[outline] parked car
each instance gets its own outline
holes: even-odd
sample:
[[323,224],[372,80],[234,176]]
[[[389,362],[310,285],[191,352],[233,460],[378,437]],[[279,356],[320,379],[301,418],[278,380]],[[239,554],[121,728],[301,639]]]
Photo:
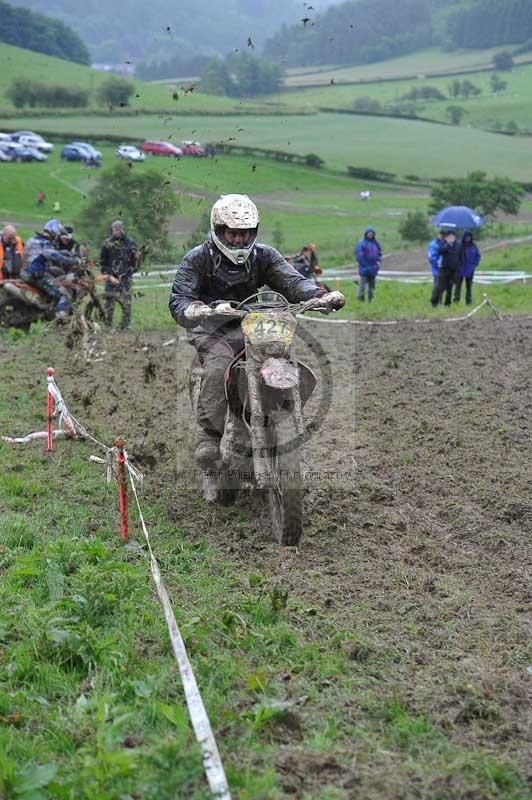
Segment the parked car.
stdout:
[[45,153],[49,153],[53,151],[54,147],[53,143],[47,142],[41,135],[19,135],[17,140],[19,144],[28,147],[37,149]]
[[21,131],[16,131],[10,134],[11,139],[14,141],[18,141],[19,137],[22,136],[39,136],[35,132],[27,130],[19,130]]
[[23,149],[27,151],[31,155],[31,159],[27,159],[42,162],[48,161],[48,156],[43,152],[35,147],[31,147],[23,145]]
[[97,160],[102,160],[102,153],[87,142],[73,141],[72,145],[83,148],[88,151],[90,158]]
[[0,132],[0,142],[9,142],[13,141],[11,137],[11,134]]
[[79,145],[67,144],[61,150],[60,156],[62,160],[73,161],[88,161],[91,157],[89,151]]
[[178,158],[183,155],[183,151],[178,147],[166,141],[146,141],[141,145],[141,150],[145,153]]
[[12,161],[12,159],[10,155],[5,151],[1,149],[0,150],[0,162],[8,162]]
[[138,149],[137,147],[129,145],[122,145],[117,148],[116,153],[117,158],[127,160],[133,162],[140,162],[145,160],[145,154]]
[[[16,162],[41,160],[40,156],[44,154],[35,155],[35,152],[30,148],[25,147],[16,142],[12,142],[0,141],[0,148],[4,154],[8,156],[10,161],[18,161]],[[46,156],[44,156],[44,160],[46,160]]]
[[183,152],[183,155],[190,155],[196,157],[206,157],[206,152],[199,142],[195,141],[183,141],[181,144],[181,148]]

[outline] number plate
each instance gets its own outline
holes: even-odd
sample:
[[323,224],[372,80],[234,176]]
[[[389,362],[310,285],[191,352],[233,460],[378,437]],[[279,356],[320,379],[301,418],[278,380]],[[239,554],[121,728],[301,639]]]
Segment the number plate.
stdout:
[[245,318],[242,324],[242,328],[249,341],[253,344],[258,344],[270,342],[283,342],[286,346],[290,344],[293,338],[296,327],[296,322],[292,317],[258,312],[251,312]]

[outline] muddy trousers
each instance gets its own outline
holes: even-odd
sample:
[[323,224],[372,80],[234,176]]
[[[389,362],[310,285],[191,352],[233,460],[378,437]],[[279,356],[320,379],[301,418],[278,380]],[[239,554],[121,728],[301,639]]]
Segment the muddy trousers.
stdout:
[[71,307],[66,294],[55,279],[49,275],[45,274],[44,275],[31,279],[30,283],[45,292],[48,296],[54,300],[55,304],[55,311],[68,313],[70,311]]
[[368,300],[369,302],[374,298],[376,279],[376,275],[360,275],[359,282],[357,297],[359,300],[364,301],[365,299],[366,288],[367,286]]
[[451,299],[453,286],[455,282],[455,273],[448,270],[440,269],[437,282],[433,289],[431,297],[431,303],[433,307],[437,307],[443,297],[445,294],[444,305],[448,306],[451,305]]
[[203,368],[203,374],[198,403],[197,423],[199,427],[198,440],[204,437],[209,438],[215,436],[219,437],[223,434],[227,404],[225,397],[225,372],[235,355],[244,349],[244,337],[239,327],[237,331],[232,331],[226,335],[220,334],[189,334],[188,338],[190,343],[196,348],[200,362]]
[[454,302],[459,302],[461,295],[461,289],[463,281],[465,280],[466,288],[466,294],[465,301],[467,305],[472,304],[472,291],[473,277],[469,278],[465,278],[461,276],[457,278],[455,285],[454,298]]
[[120,328],[124,330],[129,327],[131,320],[132,288],[131,287],[132,282],[131,277],[125,276],[120,279],[120,284],[116,285],[107,281],[105,285],[104,303],[105,320],[108,326],[111,326],[113,322],[114,310],[116,302],[120,306],[122,314]]

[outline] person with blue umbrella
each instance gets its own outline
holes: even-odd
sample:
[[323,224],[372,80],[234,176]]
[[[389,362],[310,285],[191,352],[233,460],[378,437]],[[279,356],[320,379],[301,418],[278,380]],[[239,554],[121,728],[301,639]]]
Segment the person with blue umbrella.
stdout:
[[444,240],[439,244],[439,252],[441,256],[441,263],[439,269],[437,282],[433,290],[431,297],[431,304],[435,309],[438,305],[445,294],[444,305],[450,307],[453,287],[456,283],[456,279],[463,262],[463,251],[461,243],[457,239],[456,230],[449,230],[446,235]]
[[473,238],[472,231],[466,230],[463,235],[462,240],[462,264],[457,274],[456,278],[454,296],[454,302],[460,301],[462,283],[465,279],[466,291],[466,295],[465,299],[466,305],[472,304],[472,287],[475,270],[481,259],[480,251]]

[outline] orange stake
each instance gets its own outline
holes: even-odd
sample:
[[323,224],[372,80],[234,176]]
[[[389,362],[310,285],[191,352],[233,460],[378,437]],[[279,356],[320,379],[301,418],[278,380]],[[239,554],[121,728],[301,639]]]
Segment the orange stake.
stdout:
[[121,538],[124,543],[128,536],[128,507],[127,492],[125,472],[125,455],[124,453],[125,441],[121,439],[116,439],[115,444],[117,451],[116,458],[118,474],[117,478],[119,506],[121,521]]

